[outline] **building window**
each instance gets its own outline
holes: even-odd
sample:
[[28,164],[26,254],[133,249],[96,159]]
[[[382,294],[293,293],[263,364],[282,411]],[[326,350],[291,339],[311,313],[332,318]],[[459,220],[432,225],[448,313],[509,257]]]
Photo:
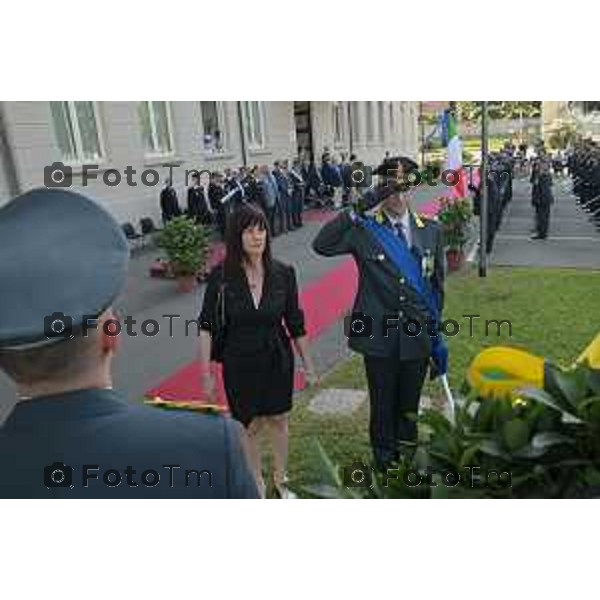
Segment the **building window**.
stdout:
[[254,149],[263,148],[265,144],[264,127],[263,102],[257,101],[246,101],[242,102],[243,108],[245,132],[246,140],[249,148]]
[[226,146],[225,133],[226,132],[224,111],[222,102],[212,101],[201,101],[200,105],[202,117],[203,133],[203,146],[205,151],[210,152],[222,152]]
[[91,101],[54,101],[50,104],[57,144],[65,161],[96,161],[101,159],[103,155],[98,126],[97,109],[95,103]]
[[143,101],[138,103],[138,111],[143,138],[147,154],[154,155],[166,155],[173,153],[172,130],[168,103],[163,101]]
[[344,119],[344,107],[342,102],[333,102],[333,118],[334,140],[334,145],[339,145],[343,144],[345,136]]
[[373,102],[367,100],[366,105],[366,132],[367,142],[372,142],[375,140],[374,123]]
[[377,103],[378,113],[378,120],[379,138],[381,142],[385,142],[385,102],[380,101]]
[[394,134],[396,133],[396,124],[394,108],[394,103],[389,101],[388,105],[389,113],[389,128],[391,133]]

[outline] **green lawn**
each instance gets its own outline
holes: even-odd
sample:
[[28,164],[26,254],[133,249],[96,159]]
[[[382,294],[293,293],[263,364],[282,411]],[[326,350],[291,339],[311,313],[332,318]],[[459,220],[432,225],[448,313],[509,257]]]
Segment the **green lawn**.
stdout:
[[[460,332],[455,337],[447,338],[450,355],[449,379],[453,389],[458,389],[463,381],[465,371],[470,362],[481,349],[494,345],[512,345],[563,364],[570,364],[591,340],[600,328],[600,271],[560,269],[493,268],[485,279],[479,279],[476,269],[466,269],[448,279],[444,320],[453,319],[460,324]],[[355,459],[370,460],[367,431],[368,411],[366,404],[350,417],[318,417],[307,410],[308,401],[316,391],[310,390],[298,397],[295,403],[290,424],[290,474],[295,488],[321,481],[319,474],[320,462],[315,443],[317,438],[333,460],[340,465],[349,464]],[[354,356],[340,365],[322,381],[321,388],[366,388],[361,357]],[[512,338],[508,332],[508,325],[503,325],[499,338],[494,324],[485,336],[485,320],[509,320],[512,325]],[[440,396],[439,384],[427,382],[424,394]],[[473,338],[469,334],[469,322],[463,314],[479,314],[482,318],[473,321]]]

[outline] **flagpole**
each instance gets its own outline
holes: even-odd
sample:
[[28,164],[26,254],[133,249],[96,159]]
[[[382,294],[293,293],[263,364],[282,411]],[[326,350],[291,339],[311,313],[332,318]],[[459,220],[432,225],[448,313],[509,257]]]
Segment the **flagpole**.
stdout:
[[425,128],[423,110],[423,103],[422,100],[419,104],[419,119],[420,123],[421,145],[421,168],[424,169],[425,167]]
[[479,277],[487,277],[487,251],[488,211],[487,169],[488,153],[488,125],[487,102],[483,101],[481,104],[481,161],[480,184],[480,219],[479,264]]

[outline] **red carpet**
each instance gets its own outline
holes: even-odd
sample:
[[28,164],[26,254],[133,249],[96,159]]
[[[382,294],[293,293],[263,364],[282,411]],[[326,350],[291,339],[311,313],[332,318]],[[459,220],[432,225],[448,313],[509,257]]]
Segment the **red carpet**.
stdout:
[[310,209],[304,212],[302,217],[304,222],[311,222],[324,223],[334,218],[338,213],[335,211],[329,210],[325,210],[316,208],[314,209]]
[[[311,340],[319,336],[322,332],[341,318],[343,314],[351,308],[356,288],[357,273],[353,259],[348,259],[316,281],[307,285],[300,293],[300,303],[305,313],[307,336]],[[227,411],[227,404],[219,365],[216,374],[218,382],[216,404],[208,405],[202,389],[200,371],[198,362],[194,361],[181,369],[146,393],[151,403],[168,408],[189,408],[199,410]],[[295,382],[295,390],[302,390],[305,385],[303,373],[296,373]]]

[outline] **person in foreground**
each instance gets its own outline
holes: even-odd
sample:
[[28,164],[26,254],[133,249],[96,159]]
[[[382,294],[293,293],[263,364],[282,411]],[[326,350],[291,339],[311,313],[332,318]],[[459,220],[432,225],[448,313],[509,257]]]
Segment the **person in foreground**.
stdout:
[[226,232],[226,257],[224,263],[215,267],[208,278],[200,318],[200,359],[204,390],[210,397],[215,395],[215,375],[210,362],[222,361],[225,391],[233,418],[242,423],[245,429],[244,446],[261,495],[266,496],[258,438],[264,430],[269,434],[273,456],[273,484],[280,498],[289,499],[294,497],[287,484],[288,414],[292,407],[294,376],[294,356],[289,337],[303,361],[309,384],[316,381],[314,366],[308,349],[303,312],[300,308],[295,269],[271,258],[269,223],[261,209],[246,203],[231,216]]
[[415,162],[403,157],[391,158],[376,171],[381,177],[374,194],[377,204],[361,216],[351,209],[345,210],[323,227],[313,242],[313,250],[324,256],[352,254],[357,264],[359,275],[358,290],[351,317],[345,322],[350,349],[363,354],[370,397],[370,439],[376,468],[384,470],[400,459],[402,442],[415,443],[417,432],[414,417],[418,411],[421,392],[431,357],[435,361],[432,375],[444,373],[447,367],[447,352],[439,333],[435,334],[441,318],[445,262],[441,232],[438,223],[418,216],[408,208],[409,188],[404,177],[405,171],[418,168]]
[[118,224],[99,205],[79,194],[61,189],[35,189],[13,200],[0,210],[0,238],[2,258],[0,265],[0,367],[16,384],[19,399],[0,431],[0,497],[25,498],[257,498],[257,490],[240,446],[238,426],[231,419],[180,412],[168,412],[128,402],[112,387],[111,366],[119,345],[115,312],[111,307],[127,280],[128,246]]

